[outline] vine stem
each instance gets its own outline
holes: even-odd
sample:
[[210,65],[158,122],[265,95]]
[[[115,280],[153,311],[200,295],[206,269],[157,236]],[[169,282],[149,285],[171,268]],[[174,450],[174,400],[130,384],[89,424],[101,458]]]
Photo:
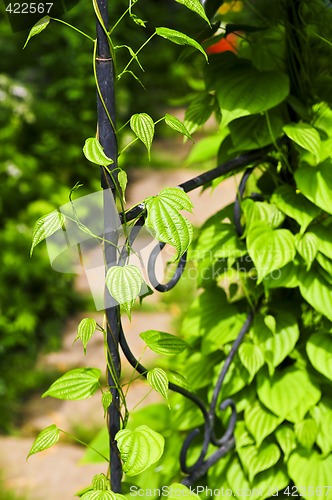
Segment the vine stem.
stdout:
[[90,40],[90,41],[95,42],[95,40],[87,34],[74,26],[60,19],[55,18],[51,17],[50,19],[57,22],[61,23],[69,27],[82,35]]

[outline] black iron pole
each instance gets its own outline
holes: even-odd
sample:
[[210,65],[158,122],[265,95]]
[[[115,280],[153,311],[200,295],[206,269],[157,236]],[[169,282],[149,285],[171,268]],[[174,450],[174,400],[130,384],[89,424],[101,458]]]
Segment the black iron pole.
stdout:
[[[115,123],[115,96],[114,87],[115,83],[114,66],[107,36],[101,24],[97,18],[96,30],[97,34],[96,73],[99,90],[97,98],[98,134],[99,140],[107,156],[115,161],[108,167],[113,172],[117,167],[117,160],[118,152],[116,134],[114,129]],[[112,491],[120,494],[121,490],[122,467],[119,452],[114,438],[120,427],[120,397],[117,388],[121,369],[119,351],[120,317],[119,306],[106,308],[107,339],[109,354],[109,363],[112,369],[108,371],[108,381],[112,397],[112,402],[108,410],[108,421],[110,448],[110,482]],[[105,240],[109,242],[104,244],[105,263],[107,268],[116,263],[116,246],[118,239],[117,228],[112,226],[112,215],[109,210],[110,204],[107,200],[109,195],[116,199],[116,192],[114,179],[116,183],[116,175],[111,174],[102,166],[101,171],[101,185],[104,190],[104,222]],[[96,0],[105,27],[108,29],[108,0]],[[105,289],[105,304],[109,303],[108,289]]]

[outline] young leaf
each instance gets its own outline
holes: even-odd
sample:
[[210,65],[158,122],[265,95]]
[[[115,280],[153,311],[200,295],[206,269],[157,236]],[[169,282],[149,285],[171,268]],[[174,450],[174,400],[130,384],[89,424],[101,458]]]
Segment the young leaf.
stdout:
[[280,457],[280,451],[278,446],[272,442],[268,444],[263,444],[258,448],[255,446],[249,446],[240,448],[238,452],[240,459],[244,468],[247,472],[249,477],[249,482],[252,482],[254,478],[258,473],[271,468],[271,467],[277,463]]
[[101,371],[95,368],[77,368],[69,371],[56,380],[42,396],[42,398],[48,396],[64,400],[79,400],[86,399],[93,395],[98,388]]
[[168,400],[168,379],[167,375],[165,371],[159,368],[152,368],[154,369],[148,371],[147,376],[147,380],[150,386],[154,389],[163,397],[167,400]]
[[128,180],[127,174],[124,170],[120,170],[120,171],[118,174],[118,181],[122,191],[122,196],[124,204],[125,202],[125,192]]
[[310,418],[311,419],[305,419],[304,421],[296,423],[294,427],[296,437],[299,443],[305,448],[312,449],[317,437],[318,429],[317,424],[315,420]]
[[188,197],[183,191],[178,188],[171,188],[163,190],[158,196],[149,197],[144,201],[147,209],[146,226],[149,231],[160,241],[165,243],[169,243],[177,249],[177,254],[176,259],[182,256],[188,248],[191,242],[193,234],[193,229],[188,220],[179,213],[180,209],[184,208],[188,210],[192,206]]
[[135,300],[139,295],[143,281],[139,267],[132,265],[126,265],[124,266],[113,266],[107,271],[106,278],[106,284],[109,291],[112,296],[118,303],[122,305],[130,319],[131,316],[131,310]]
[[102,404],[104,411],[104,418],[106,417],[107,411],[109,407],[112,402],[112,396],[111,392],[107,391],[108,392],[103,392],[102,397]]
[[103,148],[98,139],[94,138],[88,138],[85,142],[85,144],[83,148],[83,152],[85,156],[90,162],[103,166],[107,166],[113,163],[113,160],[107,156],[104,152]]
[[84,354],[86,354],[86,348],[88,343],[96,329],[96,321],[92,318],[85,318],[83,319],[82,319],[78,327],[78,335],[76,339],[80,338],[82,342],[84,350]]
[[308,232],[302,236],[299,234],[295,236],[295,245],[298,252],[307,264],[307,270],[309,270],[318,253],[318,239],[314,233]]
[[164,447],[164,438],[158,433],[154,431],[146,425],[141,425],[134,430],[124,429],[119,431],[115,437],[121,456],[123,463],[123,471],[129,476],[135,476],[142,472],[159,460],[163,453]]
[[157,27],[156,30],[157,35],[158,35],[176,44],[181,45],[188,45],[193,47],[200,51],[204,56],[207,61],[208,57],[202,46],[195,40],[181,32],[168,28],[161,27]]
[[248,252],[256,267],[258,276],[258,283],[262,282],[265,276],[274,271],[279,269],[284,266],[289,262],[293,261],[296,252],[295,247],[294,236],[289,230],[283,229],[278,229],[274,230],[267,226],[262,224],[257,224],[249,233],[247,239]]
[[310,125],[306,123],[294,123],[283,126],[283,130],[288,137],[297,144],[306,150],[310,152],[319,160],[321,143],[320,136],[318,132],[315,128]]
[[255,401],[257,402],[252,406],[247,407],[244,414],[244,418],[246,427],[249,431],[254,437],[257,445],[259,447],[265,438],[271,434],[278,426],[282,422],[282,418],[276,416],[262,405],[259,401]]
[[62,227],[65,221],[65,215],[56,210],[44,216],[43,216],[37,220],[34,226],[32,238],[32,243],[30,252],[30,256],[31,256],[36,245],[38,244],[46,238],[54,234],[58,230]]
[[210,22],[206,15],[205,11],[202,5],[199,0],[176,0],[176,2],[177,2],[184,5],[189,9],[193,11],[199,15],[201,17],[210,25]]
[[156,353],[161,354],[168,356],[172,356],[180,353],[184,351],[188,346],[186,342],[177,336],[166,333],[153,330],[149,330],[140,334],[140,336],[149,348]]
[[332,339],[331,335],[322,333],[314,333],[309,339],[306,345],[306,349],[309,359],[311,363],[318,372],[322,374],[330,380],[332,380]]
[[286,425],[282,425],[282,426],[278,428],[275,434],[275,435],[280,446],[284,454],[284,461],[287,462],[290,454],[296,447],[297,446],[295,436],[293,429]]
[[132,116],[130,120],[130,126],[133,131],[137,137],[141,140],[146,147],[148,151],[148,156],[150,160],[150,153],[153,139],[154,135],[155,126],[153,120],[148,114],[144,113],[137,113]]
[[251,375],[250,380],[252,380],[255,375],[264,364],[265,363],[264,356],[260,348],[257,346],[248,342],[243,342],[240,346],[238,351],[241,362]]
[[39,452],[51,447],[59,440],[60,432],[56,425],[53,424],[42,430],[36,438],[31,448],[27,457],[28,459],[32,455]]
[[39,20],[31,29],[28,36],[23,48],[24,49],[28,43],[31,37],[32,37],[39,34],[41,32],[47,27],[50,22],[51,18],[49,16],[45,16]]
[[121,495],[117,494],[116,494],[109,490],[91,490],[87,492],[81,497],[81,500],[117,500],[122,498],[126,498]]
[[165,123],[171,128],[179,132],[183,135],[192,140],[192,136],[191,135],[183,123],[176,117],[166,113],[165,118]]

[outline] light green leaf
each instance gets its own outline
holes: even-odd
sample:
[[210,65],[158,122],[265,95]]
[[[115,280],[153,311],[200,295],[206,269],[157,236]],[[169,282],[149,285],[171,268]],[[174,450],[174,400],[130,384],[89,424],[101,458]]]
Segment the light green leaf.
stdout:
[[272,230],[269,226],[262,224],[258,224],[250,230],[247,239],[248,252],[256,267],[258,278],[258,283],[262,282],[265,276],[282,267],[293,260],[296,252],[294,238],[291,232],[285,229],[280,229]]
[[153,140],[154,136],[155,127],[154,123],[152,119],[148,114],[144,113],[137,113],[132,116],[130,120],[130,126],[133,131],[137,137],[141,140],[146,147],[148,152],[149,160],[150,158],[150,153]]
[[[147,209],[146,226],[148,230],[152,233],[155,238],[162,242],[170,244],[177,249],[177,255],[175,260],[183,255],[189,247],[193,234],[193,230],[192,226],[187,219],[180,214],[179,210],[183,208],[187,209],[187,200],[184,207],[183,196],[184,192],[178,188],[173,188],[178,190],[175,196],[171,193],[164,190],[157,196],[150,197],[145,200],[145,204]],[[179,191],[182,191],[181,195]]]
[[141,425],[134,430],[124,429],[119,431],[115,437],[121,456],[123,463],[123,471],[129,476],[134,476],[142,472],[159,460],[163,453],[164,447],[164,438],[158,433],[154,431],[145,425]]
[[38,244],[46,238],[54,234],[57,230],[61,229],[65,221],[65,215],[55,209],[54,211],[42,217],[37,220],[34,226],[32,238],[32,243],[30,252],[30,256],[31,256],[36,245]]
[[147,380],[150,386],[154,389],[163,397],[167,400],[168,400],[168,378],[166,372],[160,368],[152,368],[154,369],[148,371],[147,376]]
[[208,93],[202,93],[193,99],[189,105],[186,110],[184,124],[188,130],[191,134],[197,131],[210,117],[214,109],[215,105],[214,96]]
[[[286,469],[277,465],[266,470],[258,474],[255,479],[254,486],[247,480],[240,462],[236,457],[227,470],[227,481],[231,490],[234,492],[250,492],[250,500],[259,500],[268,498],[272,495],[276,495],[279,490],[283,490],[288,485],[289,481]],[[238,496],[234,497],[239,499],[242,497]]]
[[205,13],[205,11],[202,5],[199,0],[174,0],[177,2],[184,5],[189,9],[193,11],[199,15],[201,17],[210,25],[210,22]]
[[272,196],[271,201],[273,203],[283,212],[297,221],[301,227],[301,232],[304,232],[313,219],[319,215],[320,211],[318,207],[312,203],[300,193],[295,191],[292,187],[287,184],[276,189]]
[[276,415],[284,419],[294,422],[303,420],[306,414],[319,400],[321,396],[321,392],[313,382],[309,379],[309,374],[305,371],[291,367],[278,372],[273,377],[269,378],[262,374],[258,374],[258,395],[261,402]]
[[104,475],[106,474],[97,474],[93,477],[92,484],[93,490],[108,490],[110,485],[109,483],[109,479]]
[[127,174],[124,170],[120,170],[118,174],[118,181],[122,191],[122,197],[124,204],[125,202],[125,193],[128,180]]
[[179,132],[183,135],[192,140],[192,136],[191,135],[184,124],[176,117],[166,113],[165,118],[165,123],[171,128]]
[[[245,60],[239,59],[232,55],[222,54],[225,64],[224,71],[218,74],[217,98],[219,102],[222,115],[221,127],[225,127],[233,120],[240,117],[261,113],[276,106],[278,104],[285,100],[289,93],[289,80],[286,74],[279,71],[266,71],[262,72],[258,70]],[[220,65],[222,60],[220,57]]]
[[265,363],[264,356],[260,348],[256,345],[252,344],[248,342],[243,342],[240,346],[238,352],[241,362],[248,371],[250,375],[250,382],[254,377],[255,375],[264,364]]
[[78,400],[87,399],[95,393],[99,386],[99,380],[101,373],[100,369],[92,368],[78,368],[69,371],[56,380],[42,396],[42,398],[48,396],[65,400]]
[[324,255],[322,253],[318,252],[316,258],[317,261],[320,265],[328,274],[328,275],[332,276],[332,260],[328,258]]
[[265,438],[271,434],[278,426],[282,422],[282,418],[276,416],[262,405],[259,401],[256,401],[254,405],[246,409],[244,414],[244,418],[246,427],[250,433],[254,436],[257,446],[259,447]]
[[317,241],[317,245],[319,252],[320,252],[330,259],[332,259],[332,225],[326,226],[320,225],[316,225],[309,230],[311,231],[305,234],[311,235],[315,237]]
[[301,446],[306,447],[304,448],[312,449],[317,437],[318,429],[317,422],[313,419],[306,419],[301,422],[297,422],[294,427],[296,437]]
[[226,223],[214,223],[210,224],[205,224],[200,230],[198,239],[192,254],[192,259],[198,261],[210,256],[212,262],[220,258],[233,257],[241,257],[247,253],[245,245],[239,238],[236,232],[234,225]]
[[307,232],[302,236],[299,234],[295,236],[295,245],[298,252],[304,260],[307,265],[307,272],[310,268],[317,255],[318,249],[318,240],[315,234],[311,233],[312,232]]
[[264,315],[264,322],[268,329],[275,335],[276,331],[276,319],[274,316],[270,315],[266,315],[265,317]]
[[28,36],[23,48],[24,49],[28,43],[31,37],[32,37],[39,34],[41,32],[47,27],[50,22],[51,18],[49,16],[45,16],[39,20],[38,21],[31,29]]
[[299,284],[299,277],[298,275],[299,271],[302,267],[297,259],[294,261],[287,264],[277,271],[267,275],[264,279],[264,285],[265,289],[283,288],[296,288]]
[[92,318],[86,318],[82,319],[78,327],[78,335],[75,340],[79,338],[81,339],[83,346],[85,355],[86,353],[86,348],[88,343],[96,329],[96,321]]
[[278,428],[275,434],[278,442],[284,454],[284,462],[287,462],[290,454],[296,447],[297,446],[296,441],[295,434],[293,430],[293,429],[286,425],[283,425],[279,428]]
[[288,137],[297,144],[306,150],[312,153],[319,161],[321,143],[320,136],[318,132],[315,128],[310,125],[306,123],[294,123],[283,126],[283,130]]
[[330,485],[331,483],[332,471],[332,454],[325,458],[322,458],[316,451],[302,449],[293,451],[288,461],[288,471],[289,475],[299,489],[299,493],[307,499],[317,497],[317,498],[321,497],[327,500],[332,500],[332,489]]
[[263,223],[272,228],[276,228],[283,222],[285,218],[283,214],[275,205],[265,202],[255,202],[251,199],[247,199],[242,202],[242,208],[245,216],[246,230],[246,234],[258,223]]
[[332,336],[328,334],[320,333],[316,333],[311,335],[306,345],[306,350],[311,363],[317,371],[321,373],[326,377],[332,381]]
[[175,209],[180,210],[185,210],[189,212],[193,212],[193,205],[190,198],[186,192],[182,189],[178,187],[171,188],[166,188],[160,191],[157,197],[168,203],[171,203]]
[[295,178],[297,186],[303,195],[320,208],[331,214],[332,210],[332,165],[331,161],[326,161],[320,164],[316,167],[302,166],[295,171]]
[[139,295],[143,281],[139,267],[132,265],[127,265],[123,266],[113,266],[108,269],[106,276],[106,285],[111,295],[118,303],[122,305],[130,319],[131,316],[131,310],[135,300]]
[[236,449],[243,447],[243,446],[254,445],[255,443],[254,439],[251,437],[247,430],[244,422],[239,420],[236,424],[234,431],[235,441],[236,445]]
[[177,336],[162,332],[154,330],[147,330],[149,331],[141,332],[140,336],[149,348],[156,353],[171,356],[178,354],[184,351],[188,346],[186,342]]
[[32,446],[27,457],[28,459],[32,455],[39,452],[51,447],[59,440],[60,435],[60,431],[54,423],[40,432],[34,441]]
[[[193,47],[200,51],[204,56],[207,61],[208,59],[207,54],[201,45],[197,41],[193,39],[181,32],[172,29],[161,27],[157,27],[156,30],[157,35],[158,35],[176,44],[181,45],[188,45]],[[175,0],[178,1],[180,0]]]
[[193,145],[193,146],[186,161],[186,165],[191,165],[195,163],[200,163],[217,157],[220,146],[223,139],[223,135],[219,133],[218,134],[210,135],[201,139]]
[[98,139],[94,138],[88,138],[85,142],[83,149],[84,156],[88,159],[87,160],[98,165],[107,166],[113,163],[113,160],[107,156],[104,152],[103,148]]
[[312,270],[311,271],[304,273],[300,282],[300,291],[304,299],[313,307],[332,321],[332,293],[331,286],[317,273]]
[[190,390],[192,389],[190,384],[186,377],[181,374],[181,373],[170,370],[169,370],[168,374],[168,378],[170,383],[173,383],[185,389]]
[[248,474],[250,484],[254,478],[258,473],[271,468],[277,463],[280,457],[280,451],[277,445],[273,443],[264,443],[258,448],[255,446],[249,446],[240,448],[238,452],[240,459],[244,468]]
[[121,495],[119,496],[109,490],[92,490],[94,491],[89,491],[84,494],[81,498],[81,500],[118,500],[118,498],[126,498]]
[[332,436],[331,432],[332,420],[332,410],[329,404],[325,404],[323,399],[318,406],[314,407],[311,411],[311,415],[315,420],[318,426],[318,432],[316,441],[321,450],[323,455],[326,456],[331,452],[332,448]]
[[107,391],[102,393],[102,404],[104,411],[104,419],[106,416],[106,414],[109,407],[113,400],[111,392]]

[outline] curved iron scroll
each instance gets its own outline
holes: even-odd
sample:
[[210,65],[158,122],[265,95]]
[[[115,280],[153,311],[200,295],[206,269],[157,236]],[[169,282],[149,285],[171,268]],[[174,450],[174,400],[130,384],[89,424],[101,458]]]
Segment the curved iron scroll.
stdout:
[[[180,455],[180,463],[182,472],[187,476],[181,482],[188,487],[192,485],[207,472],[209,468],[230,451],[235,445],[234,433],[237,417],[235,402],[230,398],[224,399],[217,409],[218,400],[226,375],[237,351],[245,335],[250,328],[254,317],[254,311],[250,310],[244,323],[228,355],[223,363],[212,397],[208,410],[204,402],[195,394],[174,383],[169,382],[169,389],[178,393],[189,399],[200,409],[204,421],[202,432],[199,427],[192,431],[184,441]],[[246,183],[250,175],[259,161],[274,162],[268,156],[271,146],[245,154],[178,186],[188,192],[230,172],[235,172],[248,166],[253,165],[245,171],[239,186],[239,191],[234,210],[234,220],[239,237],[244,232],[240,220],[240,201],[243,195]],[[181,277],[186,265],[186,253],[182,256],[172,278],[165,285],[158,282],[155,272],[155,266],[158,256],[166,244],[160,241],[152,251],[148,263],[148,274],[151,284],[157,291],[166,292],[175,286]],[[120,214],[120,219],[128,221],[139,217],[131,231],[127,243],[131,246],[144,225],[145,219],[145,208],[143,203],[124,214]],[[131,351],[120,322],[120,331],[119,342],[126,359],[137,372],[146,377],[148,371],[135,357]],[[226,428],[222,436],[216,436],[215,430],[216,414],[217,410],[224,411],[229,407],[232,411]],[[202,434],[202,442],[200,455],[193,464],[188,465],[187,460],[188,453],[194,440]],[[126,244],[121,254],[119,263],[124,262],[128,255]],[[211,444],[217,447],[215,451],[207,457],[208,448]]]

